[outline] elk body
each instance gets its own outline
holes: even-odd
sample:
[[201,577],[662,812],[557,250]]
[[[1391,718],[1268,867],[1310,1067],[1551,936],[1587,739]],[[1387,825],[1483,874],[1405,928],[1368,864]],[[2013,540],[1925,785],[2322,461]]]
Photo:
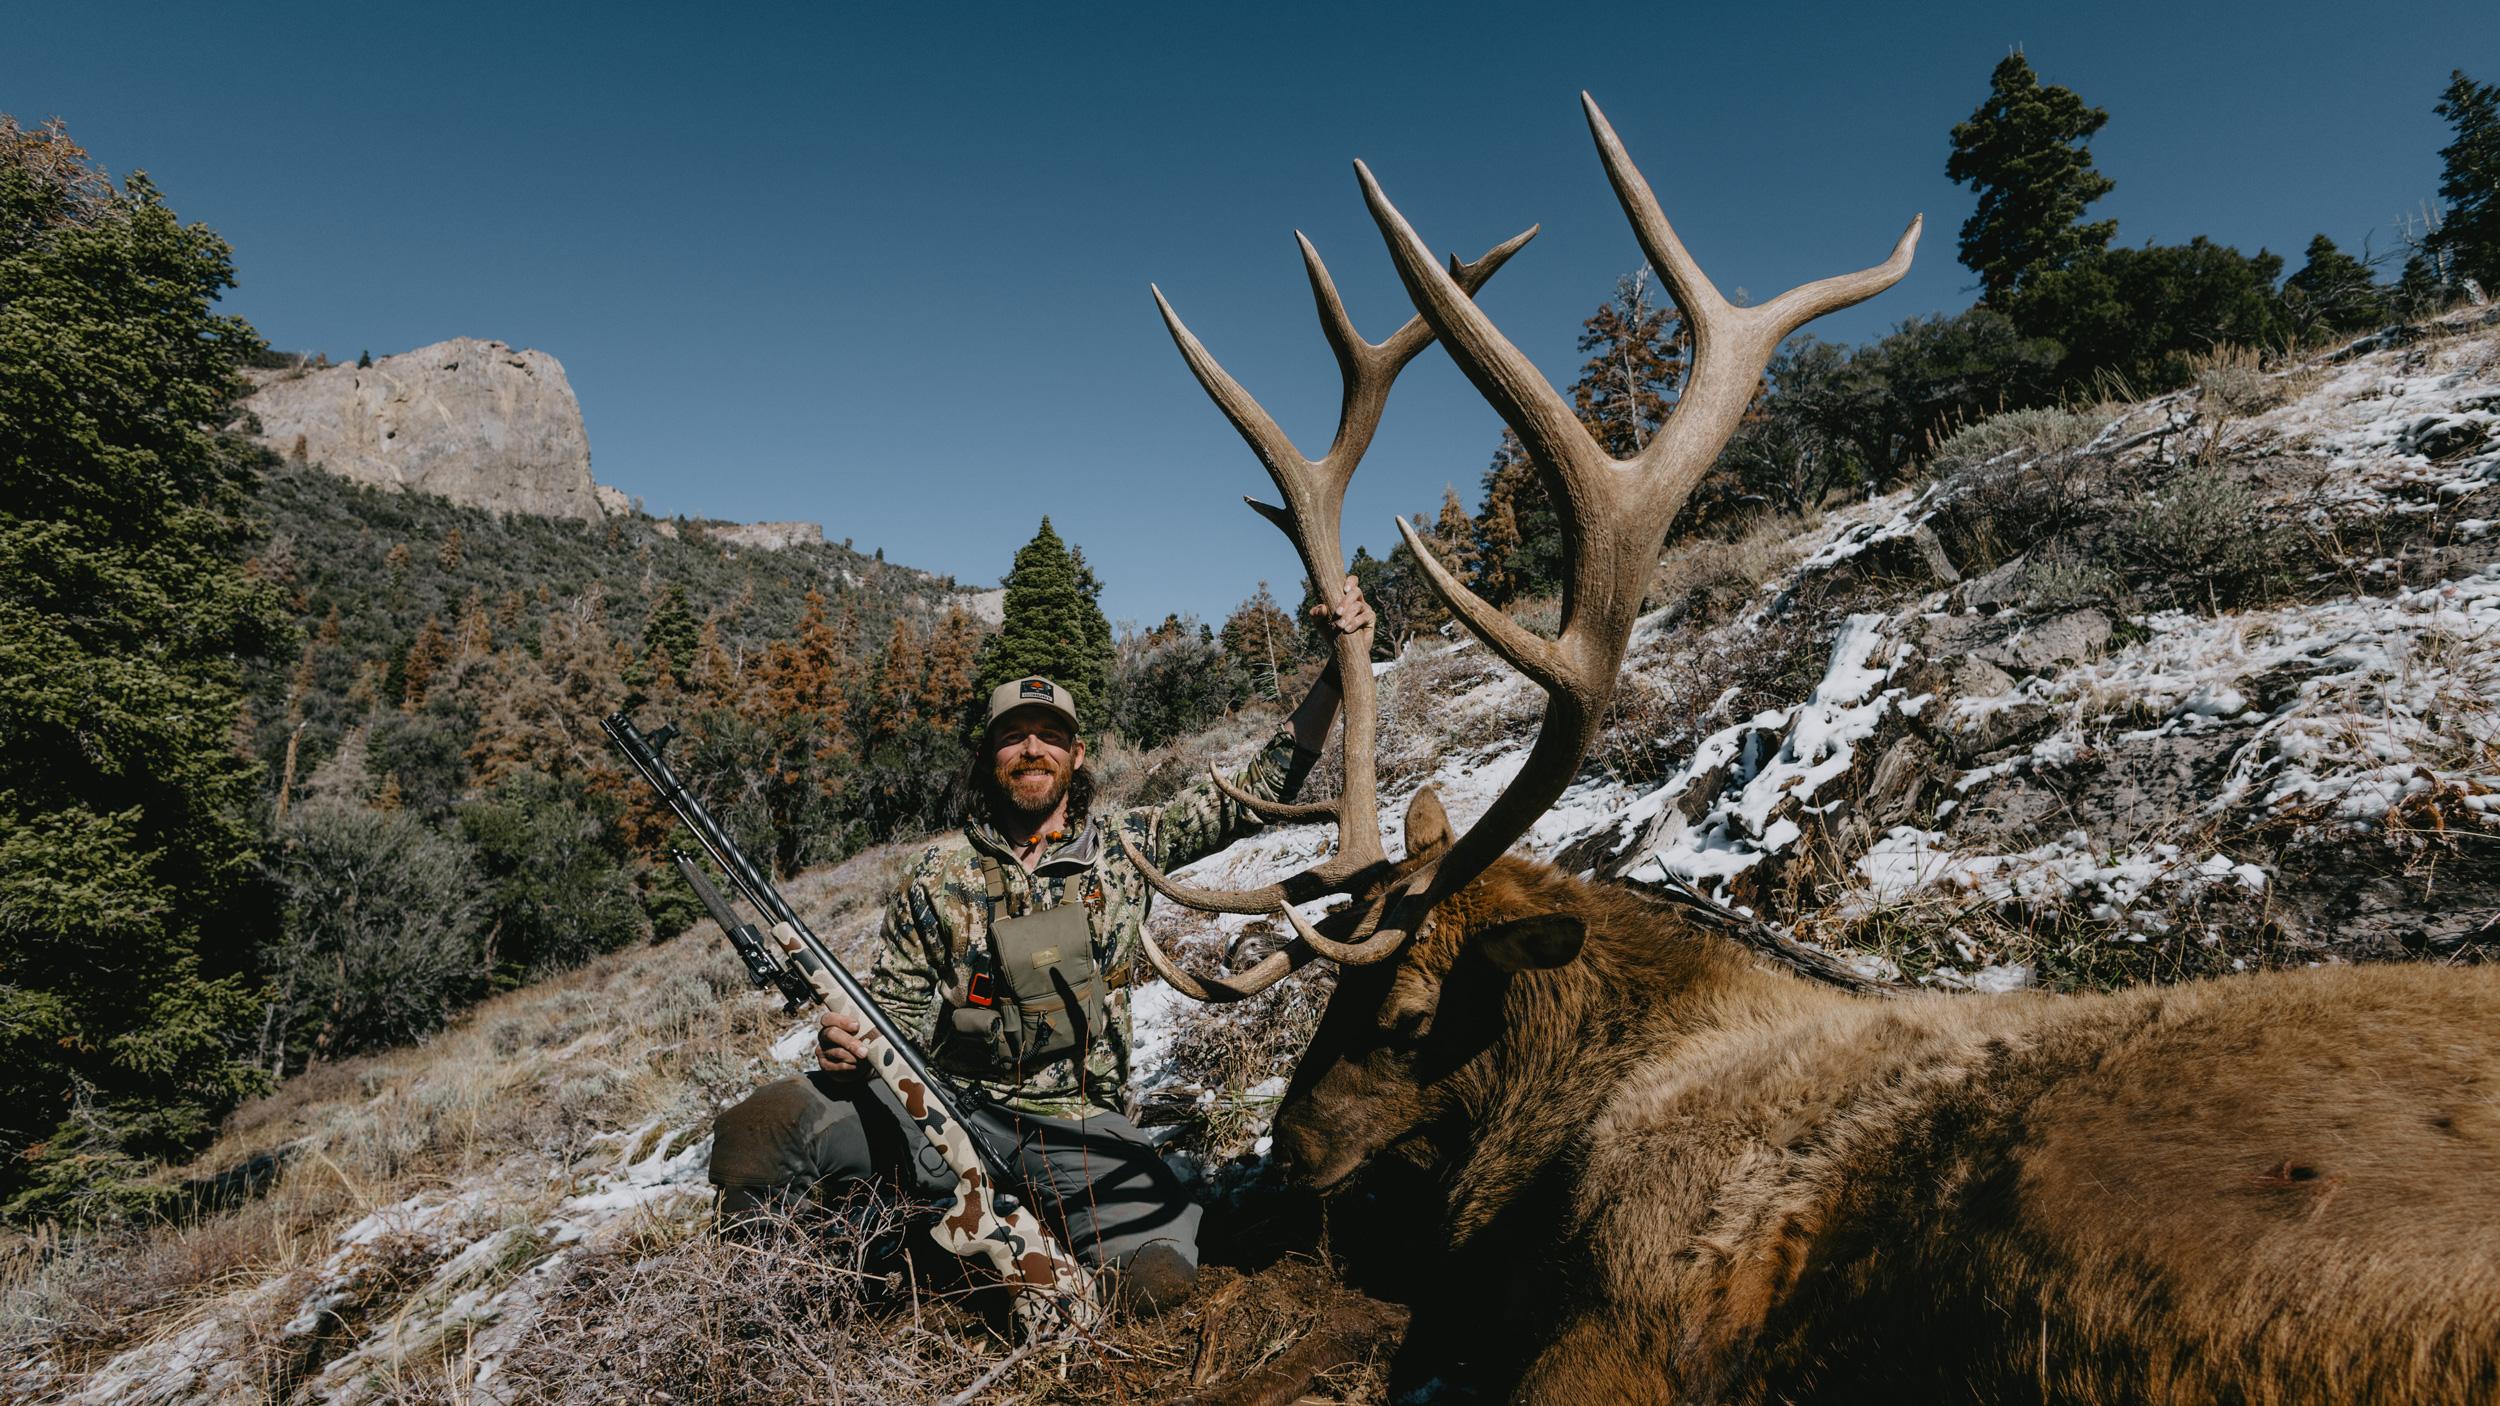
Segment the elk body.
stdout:
[[[1187,996],[1235,1001],[1321,959],[1343,970],[1275,1125],[1279,1153],[1304,1181],[1331,1190],[1382,1156],[1418,1164],[1441,1178],[1460,1331],[1476,1363],[1521,1401],[2444,1401],[2500,1399],[2500,977],[2486,969],[2338,968],[2082,998],[1857,997],[1775,969],[1630,890],[1595,887],[1505,853],[1569,785],[1598,728],[1669,522],[1735,429],[1779,340],[1816,317],[1880,293],[1909,268],[1916,221],[1882,264],[1739,308],[1722,298],[1685,249],[1603,116],[1583,97],[1602,162],[1646,257],[1675,301],[1692,339],[1691,370],[1667,423],[1632,459],[1611,459],[1471,297],[1536,231],[1444,271],[1359,162],[1363,193],[1418,315],[1378,344],[1358,336],[1315,249],[1302,252],[1346,393],[1328,452],[1306,458],[1156,295],[1184,359],[1278,484],[1284,506],[1253,505],[1291,537],[1323,600],[1342,577],[1341,503],[1399,370],[1436,339],[1515,432],[1562,518],[1567,573],[1556,638],[1540,639],[1470,592],[1401,521],[1408,546],[1454,616],[1546,692],[1544,723],[1518,776],[1462,836],[1427,793],[1409,808],[1406,858],[1386,858],[1379,823],[1369,631],[1335,638],[1345,712],[1342,794],[1288,807],[1235,795],[1272,819],[1334,818],[1340,843],[1325,862],[1250,892],[1180,885],[1129,853],[1159,892],[1198,909],[1275,915],[1296,937],[1245,973],[1199,977],[1144,941],[1157,973]],[[1333,894],[1352,901],[1316,922],[1296,909]]]
[[[2089,997],[1861,996],[1805,981],[1635,893],[1507,857],[1444,903],[1399,961],[1345,971],[1275,1124],[1278,1149],[1299,1178],[1328,1189],[1382,1154],[1426,1164],[1443,1184],[1454,1297],[1417,1331],[1473,1345],[1479,1370],[1527,1402],[1705,1401],[2462,1402],[2500,1396],[2500,971],[2331,967]],[[1409,854],[1430,855],[1448,836],[1428,793],[1409,814]]]

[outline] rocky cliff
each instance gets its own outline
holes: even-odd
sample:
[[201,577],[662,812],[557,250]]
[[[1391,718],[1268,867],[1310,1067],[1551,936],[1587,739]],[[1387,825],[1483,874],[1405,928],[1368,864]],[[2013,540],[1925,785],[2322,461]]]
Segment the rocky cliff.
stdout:
[[280,454],[316,463],[347,478],[380,487],[432,493],[462,504],[500,511],[589,520],[603,516],[581,412],[561,363],[541,351],[513,349],[502,342],[457,338],[360,365],[281,373],[256,387],[244,407],[259,419],[261,440]]

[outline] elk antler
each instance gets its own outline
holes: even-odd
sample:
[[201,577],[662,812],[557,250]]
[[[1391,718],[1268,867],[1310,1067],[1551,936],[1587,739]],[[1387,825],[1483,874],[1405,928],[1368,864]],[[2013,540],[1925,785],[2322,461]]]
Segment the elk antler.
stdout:
[[[1326,453],[1316,460],[1304,456],[1260,404],[1215,361],[1159,291],[1152,291],[1170,333],[1196,378],[1263,462],[1284,501],[1282,507],[1245,499],[1293,542],[1320,599],[1332,600],[1345,571],[1339,528],[1346,488],[1377,430],[1393,380],[1435,336],[1423,317],[1412,317],[1380,343],[1368,343],[1357,332],[1321,257],[1306,236],[1296,233],[1323,330],[1341,370],[1342,394],[1338,426]],[[1368,661],[1373,632],[1368,628],[1334,639],[1333,656],[1345,715],[1343,784],[1335,801],[1288,804],[1253,797],[1214,773],[1215,783],[1229,796],[1263,818],[1280,820],[1335,819],[1339,832],[1336,855],[1295,875],[1251,891],[1227,892],[1182,885],[1166,876],[1121,832],[1123,850],[1155,889],[1185,906],[1220,912],[1282,914],[1299,938],[1239,977],[1198,981],[1176,966],[1148,935],[1143,944],[1150,963],[1176,989],[1201,1000],[1230,1000],[1253,994],[1319,955],[1343,962],[1366,960],[1362,950],[1324,938],[1294,911],[1294,904],[1352,888],[1387,868],[1378,825],[1375,765],[1376,693]],[[1538,232],[1533,226],[1469,263],[1452,256],[1446,278],[1466,299]]]
[[[1581,426],[1567,401],[1471,300],[1472,287],[1443,272],[1361,162],[1355,164],[1365,199],[1422,321],[1516,434],[1561,515],[1567,568],[1558,637],[1540,639],[1458,581],[1402,517],[1397,526],[1436,594],[1478,637],[1542,687],[1549,702],[1526,764],[1484,815],[1452,847],[1369,896],[1347,943],[1324,940],[1288,906],[1330,892],[1349,893],[1370,864],[1346,864],[1359,838],[1378,856],[1377,818],[1367,808],[1361,837],[1347,832],[1353,810],[1342,802],[1340,858],[1253,893],[1255,908],[1214,902],[1147,871],[1157,888],[1183,903],[1233,912],[1282,908],[1299,939],[1237,983],[1253,991],[1317,956],[1370,961],[1398,950],[1440,900],[1463,886],[1517,841],[1565,790],[1599,727],[1667,527],[1733,432],[1779,342],[1807,322],[1882,292],[1907,272],[1922,224],[1915,218],[1880,266],[1799,286],[1761,306],[1736,307],[1724,299],[1687,252],[1592,98],[1582,95],[1586,116],[1611,182],[1650,264],[1658,270],[1692,335],[1691,369],[1678,404],[1657,435],[1632,458],[1614,459]],[[1362,675],[1362,714],[1349,686],[1345,769],[1349,799],[1360,774],[1364,806],[1376,809],[1370,748],[1376,723],[1368,671],[1343,668],[1348,641],[1339,640],[1339,657],[1349,685]],[[1150,958],[1169,981],[1175,970],[1149,942]],[[1240,426],[1244,419],[1211,380],[1208,387]],[[1176,980],[1175,987],[1206,1000],[1217,996]],[[1332,553],[1338,536],[1332,515],[1325,540]],[[1330,505],[1342,503],[1342,480]]]

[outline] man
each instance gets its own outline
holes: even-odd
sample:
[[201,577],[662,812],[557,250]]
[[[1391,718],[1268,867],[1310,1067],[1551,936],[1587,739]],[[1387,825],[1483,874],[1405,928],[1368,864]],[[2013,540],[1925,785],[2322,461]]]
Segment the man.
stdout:
[[[1069,693],[1044,677],[1005,683],[990,697],[984,737],[972,764],[965,827],[926,851],[888,907],[868,988],[909,1038],[969,1090],[966,1121],[1008,1170],[1008,1183],[1133,1310],[1154,1313],[1185,1299],[1197,1275],[1199,1206],[1125,1115],[1131,1035],[1126,986],[1144,972],[1137,946],[1152,892],[1113,834],[1123,831],[1153,863],[1168,871],[1215,852],[1260,828],[1258,819],[1208,780],[1165,803],[1096,816],[1081,724]],[[710,1170],[727,1216],[829,1183],[875,1179],[901,1189],[940,1193],[952,1184],[932,1150],[913,1136],[887,1088],[869,1075],[855,1023],[826,1013],[819,1025],[817,1073],[771,1084],[719,1118]],[[1340,703],[1333,665],[1234,785],[1266,799],[1291,800],[1322,747]],[[1334,605],[1315,608],[1342,634],[1368,629],[1374,618],[1351,575]]]

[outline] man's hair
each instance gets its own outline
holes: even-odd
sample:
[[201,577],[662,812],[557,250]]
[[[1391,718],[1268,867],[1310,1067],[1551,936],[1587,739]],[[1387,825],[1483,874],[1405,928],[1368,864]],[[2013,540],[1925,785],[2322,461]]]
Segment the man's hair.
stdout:
[[[974,825],[993,823],[1001,804],[995,779],[995,755],[986,745],[976,747],[962,787],[965,803],[965,820]],[[1088,763],[1079,767],[1070,779],[1067,795],[1067,820],[1072,830],[1081,829],[1087,818],[1096,790],[1096,780]]]

